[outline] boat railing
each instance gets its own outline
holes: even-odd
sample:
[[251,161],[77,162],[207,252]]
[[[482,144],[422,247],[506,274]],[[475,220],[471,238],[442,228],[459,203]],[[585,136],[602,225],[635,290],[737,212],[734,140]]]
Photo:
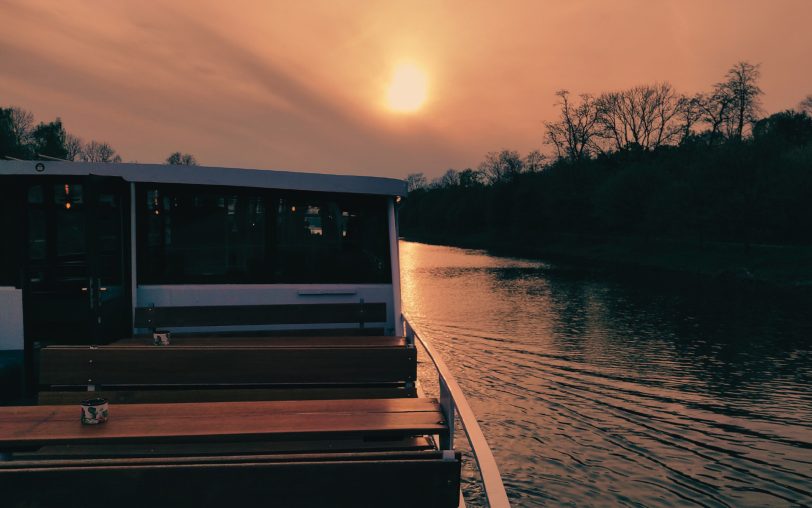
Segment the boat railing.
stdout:
[[438,374],[440,404],[449,424],[448,436],[441,440],[440,447],[444,450],[453,450],[454,438],[454,427],[455,415],[458,416],[469,444],[480,474],[488,504],[492,508],[509,508],[510,505],[496,461],[476,418],[462,390],[440,355],[433,349],[432,345],[418,334],[404,314],[403,321],[407,343],[413,345],[419,342],[433,363]]

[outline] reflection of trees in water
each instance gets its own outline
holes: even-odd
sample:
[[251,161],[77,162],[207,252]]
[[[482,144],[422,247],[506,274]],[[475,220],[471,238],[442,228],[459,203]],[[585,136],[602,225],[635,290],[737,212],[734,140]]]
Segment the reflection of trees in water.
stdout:
[[[648,325],[657,327],[657,338],[667,340],[674,353],[691,366],[690,373],[705,382],[715,391],[724,392],[755,387],[774,380],[810,371],[809,343],[803,338],[809,336],[810,319],[785,302],[778,302],[753,296],[747,297],[712,292],[682,291],[674,293],[653,291],[642,288],[618,288],[619,298],[607,298],[607,309],[621,328],[630,329],[639,328],[641,318]],[[650,340],[651,334],[640,334],[636,340]]]
[[732,391],[755,390],[767,383],[787,378],[808,382],[812,381],[812,350],[808,339],[812,334],[812,317],[804,309],[804,302],[771,296],[738,293],[706,288],[680,288],[654,281],[630,282],[567,270],[510,267],[489,269],[491,297],[511,300],[516,314],[522,319],[537,319],[542,312],[550,323],[550,339],[560,354],[573,355],[573,359],[609,367],[628,367],[639,375],[663,373],[665,369],[688,382],[692,379],[703,382],[711,390],[720,394]]

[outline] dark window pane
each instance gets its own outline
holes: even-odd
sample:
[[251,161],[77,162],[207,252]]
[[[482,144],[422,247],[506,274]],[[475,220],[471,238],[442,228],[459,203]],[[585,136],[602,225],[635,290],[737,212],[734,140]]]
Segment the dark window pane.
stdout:
[[42,260],[46,258],[47,252],[47,240],[46,217],[45,211],[40,209],[29,209],[28,214],[28,255],[30,260]]
[[42,185],[31,185],[28,190],[28,204],[44,204],[44,193]]
[[278,201],[276,255],[274,266],[275,281],[279,282],[298,283],[384,283],[392,281],[389,264],[388,235],[385,202],[382,198],[305,194],[281,197]]
[[57,256],[61,258],[66,257],[84,255],[86,251],[85,222],[85,216],[84,211],[74,207],[69,210],[63,209],[57,210],[56,217],[56,228],[57,236],[56,240],[57,252]]
[[122,212],[120,196],[111,192],[100,192],[97,197],[96,222],[98,243],[99,269],[100,280],[103,285],[116,285],[122,282],[122,254],[123,250],[122,237]]
[[185,283],[386,283],[391,281],[385,199],[381,198],[314,193],[297,193],[266,190],[170,185],[140,185],[138,195],[138,281],[142,284]]
[[[20,264],[18,258],[18,253],[25,225],[25,219],[21,221],[22,199],[18,199],[18,194],[25,193],[25,187],[16,185],[16,177],[0,176],[0,192],[2,196],[0,200],[0,228],[3,240],[0,244],[0,286],[13,286],[20,287]],[[4,312],[0,308],[0,313]]]
[[235,283],[268,282],[262,273],[267,256],[265,198],[250,191],[225,190],[199,186],[160,186],[146,189],[139,193],[139,221],[143,221],[139,243],[139,283]]

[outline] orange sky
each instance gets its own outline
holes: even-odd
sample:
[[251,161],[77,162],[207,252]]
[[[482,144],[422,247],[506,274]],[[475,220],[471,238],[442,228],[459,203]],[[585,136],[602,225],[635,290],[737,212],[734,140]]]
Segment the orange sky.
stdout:
[[[130,1],[0,0],[0,106],[17,105],[33,111],[39,121],[60,116],[70,133],[111,143],[126,161],[161,162],[171,151],[191,152],[204,164],[404,177],[407,173],[421,171],[433,177],[450,167],[476,166],[487,151],[509,148],[525,152],[542,146],[542,121],[554,118],[555,89],[593,93],[668,79],[682,92],[706,91],[737,60],[762,63],[764,106],[770,112],[792,107],[812,91],[812,0],[589,0],[417,2],[164,1]],[[386,89],[395,65],[406,60],[425,70],[429,80],[428,101],[416,114],[395,114],[383,106]]]

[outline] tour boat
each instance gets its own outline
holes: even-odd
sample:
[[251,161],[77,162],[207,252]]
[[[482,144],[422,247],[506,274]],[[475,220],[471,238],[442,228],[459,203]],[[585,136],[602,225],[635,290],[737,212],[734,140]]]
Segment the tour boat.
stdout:
[[[53,161],[0,161],[0,226],[4,234],[0,249],[0,498],[1,506],[197,506],[268,503],[274,506],[461,506],[461,454],[454,446],[455,420],[466,435],[491,508],[509,506],[497,465],[463,393],[440,357],[406,320],[401,311],[397,221],[398,203],[407,192],[403,180],[249,169],[135,164],[100,164]],[[438,374],[439,396],[426,398],[417,377],[417,351],[431,360]]]

